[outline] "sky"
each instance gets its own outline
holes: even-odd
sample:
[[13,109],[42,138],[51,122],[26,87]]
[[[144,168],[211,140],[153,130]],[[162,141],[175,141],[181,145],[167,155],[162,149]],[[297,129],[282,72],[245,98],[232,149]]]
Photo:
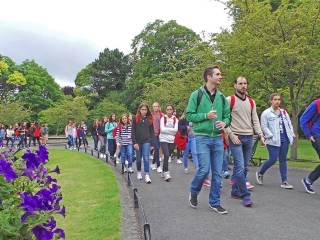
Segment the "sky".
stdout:
[[113,49],[117,48],[127,54],[131,52],[130,46],[132,39],[142,31],[146,24],[160,18],[165,21],[176,20],[178,24],[186,26],[199,34],[204,31],[207,33],[220,32],[222,28],[230,27],[231,21],[223,5],[213,0],[81,0],[12,0],[8,1],[0,0],[1,11],[0,18],[0,54],[8,56],[19,64],[26,59],[33,59],[38,63],[46,68],[60,86],[73,86],[76,75],[81,69],[98,57],[99,53],[105,48]]

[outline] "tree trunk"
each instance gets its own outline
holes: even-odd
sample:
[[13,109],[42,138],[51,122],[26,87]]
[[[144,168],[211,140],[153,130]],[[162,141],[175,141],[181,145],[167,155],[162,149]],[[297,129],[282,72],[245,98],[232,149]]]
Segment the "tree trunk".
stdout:
[[294,132],[296,137],[295,138],[291,147],[290,158],[292,160],[297,160],[297,156],[298,140],[298,130],[299,126],[298,121],[298,114],[296,109],[295,106],[292,110],[292,119],[291,119],[293,127]]

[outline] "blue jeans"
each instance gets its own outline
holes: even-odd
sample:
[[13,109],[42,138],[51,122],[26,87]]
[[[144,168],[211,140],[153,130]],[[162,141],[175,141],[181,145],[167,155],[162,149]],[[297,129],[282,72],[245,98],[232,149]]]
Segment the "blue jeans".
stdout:
[[[116,143],[114,139],[107,139],[108,143],[108,151],[111,157],[114,157],[114,155],[116,151]],[[131,144],[130,146],[132,146]]]
[[128,163],[128,167],[132,167],[132,159],[133,151],[132,144],[128,144],[130,145],[122,145],[120,150],[121,156],[121,163],[124,164],[125,164],[125,160],[127,159]]
[[196,136],[196,149],[198,157],[199,168],[198,168],[194,177],[191,183],[191,188],[190,190],[192,195],[198,195],[201,190],[203,181],[205,180],[208,175],[210,171],[210,165],[211,167],[212,174],[211,181],[211,186],[209,196],[209,204],[216,206],[220,205],[220,197],[221,175],[223,159],[223,141],[221,136],[214,137],[204,136]]
[[185,147],[183,158],[184,164],[184,168],[188,168],[188,155],[190,150],[191,150],[192,158],[193,163],[196,169],[198,169],[198,158],[196,148],[196,141],[195,137],[191,138],[188,138],[188,141]]
[[154,154],[153,159],[153,164],[155,164],[156,162],[158,168],[160,166],[159,153],[160,147],[159,136],[154,136],[153,139]]
[[149,168],[150,150],[150,143],[145,143],[143,144],[139,144],[139,149],[140,150],[136,151],[136,157],[137,171],[140,172],[141,170],[141,163],[143,157],[144,163],[144,171],[145,173],[149,173]]
[[233,182],[231,194],[242,198],[246,196],[250,196],[250,192],[248,190],[246,186],[246,177],[248,169],[248,163],[251,157],[252,151],[252,145],[253,137],[252,135],[246,136],[248,135],[238,135],[238,137],[241,142],[241,144],[237,145],[233,143],[230,138],[230,149],[234,159],[234,165],[232,178],[232,182]]
[[230,149],[228,146],[225,150],[224,148],[224,157],[222,171],[224,172],[228,171],[228,167],[230,154]]
[[280,147],[277,146],[267,145],[267,147],[269,155],[269,159],[263,163],[261,167],[259,173],[264,174],[270,167],[274,165],[277,160],[279,159],[279,168],[282,182],[288,181],[287,180],[287,155],[289,147],[289,143],[287,140],[286,142],[282,142]]

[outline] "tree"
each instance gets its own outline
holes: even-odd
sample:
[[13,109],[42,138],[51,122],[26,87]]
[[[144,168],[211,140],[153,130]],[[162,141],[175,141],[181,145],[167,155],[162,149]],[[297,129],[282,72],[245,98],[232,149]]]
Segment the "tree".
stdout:
[[18,90],[20,86],[22,86],[26,84],[26,79],[22,73],[18,71],[18,68],[14,62],[14,61],[7,57],[0,55],[0,102],[2,103],[6,103],[12,101],[12,99]]
[[77,87],[81,88],[86,92],[88,89],[92,92],[96,92],[99,98],[107,96],[109,91],[120,90],[124,89],[126,79],[127,79],[131,69],[128,55],[126,55],[117,49],[111,50],[107,48],[99,54],[99,58],[87,66],[78,73],[75,82]]
[[[178,79],[173,75],[182,76],[187,72],[196,68],[202,65],[208,64],[208,58],[213,64],[214,60],[213,50],[208,43],[203,42],[199,36],[189,28],[180,25],[175,21],[165,22],[161,20],[156,20],[145,27],[142,32],[133,39],[132,46],[133,52],[132,56],[133,60],[133,74],[127,83],[125,103],[128,105],[130,110],[135,110],[144,97],[145,91],[145,86],[149,84],[159,86],[161,81],[173,79]],[[153,87],[148,89],[154,89]]]
[[73,99],[66,99],[61,101],[54,104],[54,106],[40,112],[39,115],[40,122],[44,123],[48,123],[49,127],[55,130],[55,134],[63,133],[64,127],[70,119],[78,123],[83,120],[86,121],[88,114],[88,110],[86,106],[86,99],[83,97],[77,97]]
[[30,120],[31,112],[30,110],[23,108],[20,104],[16,103],[3,103],[1,104],[0,105],[0,123],[2,123],[8,125],[21,122],[28,121]]
[[106,116],[109,117],[112,113],[116,114],[117,117],[120,118],[121,114],[125,113],[129,113],[125,105],[122,104],[118,102],[110,101],[109,99],[105,99],[97,105],[95,109],[94,109],[89,112],[89,116],[88,118],[89,122],[91,122],[95,119],[100,119]]
[[24,107],[31,109],[33,112],[34,117],[41,111],[48,108],[53,105],[53,103],[58,101],[63,98],[63,94],[58,84],[54,80],[54,78],[50,75],[46,69],[39,65],[33,60],[25,60],[19,67],[27,80],[27,84],[19,88],[19,91],[14,98],[22,103]]
[[68,86],[66,86],[62,88],[61,89],[64,95],[66,95],[70,96],[75,97],[74,87]]
[[[265,108],[267,104],[267,96],[273,92],[278,92],[282,94],[284,102],[289,110],[292,114],[292,120],[295,134],[298,136],[298,116],[306,102],[310,102],[311,100],[319,91],[320,61],[319,63],[320,51],[319,47],[320,37],[319,19],[320,15],[320,2],[310,0],[300,1],[282,1],[276,8],[268,3],[270,1],[260,1],[256,0],[248,1],[233,0],[228,2],[233,6],[236,6],[241,14],[236,16],[232,31],[225,31],[213,37],[216,42],[216,51],[220,53],[219,57],[223,63],[228,72],[228,78],[231,82],[237,75],[244,74],[248,79],[250,83],[250,92],[255,94],[255,96],[258,100],[258,105],[259,109]],[[291,159],[297,159],[297,138],[291,150]]]

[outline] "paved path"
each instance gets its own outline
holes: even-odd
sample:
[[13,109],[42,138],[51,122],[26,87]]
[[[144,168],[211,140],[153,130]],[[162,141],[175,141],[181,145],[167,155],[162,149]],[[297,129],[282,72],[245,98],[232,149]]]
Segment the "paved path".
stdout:
[[[199,197],[199,204],[197,209],[190,208],[188,204],[188,195],[190,183],[194,173],[193,169],[187,176],[183,171],[183,167],[174,163],[170,163],[170,171],[173,178],[171,182],[164,182],[160,175],[154,172],[151,173],[152,184],[148,185],[141,181],[137,181],[135,173],[133,178],[141,196],[148,219],[151,226],[152,239],[157,240],[238,240],[300,240],[304,239],[313,240],[319,239],[320,231],[320,183],[314,183],[315,187],[319,194],[311,195],[306,194],[300,180],[307,172],[303,170],[289,169],[289,182],[294,185],[295,190],[285,190],[280,188],[280,180],[278,168],[274,167],[265,174],[265,184],[261,186],[256,186],[252,193],[254,204],[253,208],[246,208],[241,205],[239,200],[230,199],[230,186],[225,179],[222,191],[222,205],[229,211],[229,215],[220,215],[208,209],[208,189],[203,189]],[[251,168],[248,178],[254,183],[255,168]]]

